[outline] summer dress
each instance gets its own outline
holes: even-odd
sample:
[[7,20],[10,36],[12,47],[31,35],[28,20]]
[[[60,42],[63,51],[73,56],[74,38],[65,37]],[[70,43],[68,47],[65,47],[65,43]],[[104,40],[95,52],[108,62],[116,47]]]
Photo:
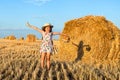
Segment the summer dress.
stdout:
[[53,46],[52,39],[52,35],[53,35],[50,31],[50,33],[43,32],[42,35],[43,37],[40,49],[40,53],[52,53]]

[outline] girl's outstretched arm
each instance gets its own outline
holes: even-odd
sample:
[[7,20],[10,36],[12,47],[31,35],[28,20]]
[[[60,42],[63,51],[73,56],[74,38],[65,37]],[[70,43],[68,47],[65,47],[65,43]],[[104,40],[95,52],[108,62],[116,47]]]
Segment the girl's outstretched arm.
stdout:
[[30,24],[29,23],[28,21],[26,24],[26,26],[27,26],[41,33],[44,32],[44,31],[35,26],[34,26]]
[[65,39],[61,39],[65,42],[69,42],[70,41],[70,37],[68,35],[58,32],[53,32],[53,35],[58,35],[65,36],[63,38]]
[[59,32],[52,32],[54,36],[55,35],[61,35],[61,33]]
[[64,36],[69,37],[68,35],[58,32],[53,32],[53,35],[60,35]]

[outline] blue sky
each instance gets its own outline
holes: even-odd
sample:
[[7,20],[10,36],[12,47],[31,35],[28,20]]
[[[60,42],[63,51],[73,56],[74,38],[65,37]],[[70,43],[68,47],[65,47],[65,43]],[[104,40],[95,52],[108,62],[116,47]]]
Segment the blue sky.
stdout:
[[29,28],[25,26],[25,23],[28,21],[32,24],[41,28],[41,27],[44,23],[48,23],[48,22],[53,24],[54,26],[54,30],[59,31],[60,31],[63,29],[64,25],[64,23],[72,19],[83,17],[87,15],[96,15],[105,16],[107,19],[108,20],[112,21],[114,24],[120,28],[120,0],[0,0],[0,29],[27,29]]

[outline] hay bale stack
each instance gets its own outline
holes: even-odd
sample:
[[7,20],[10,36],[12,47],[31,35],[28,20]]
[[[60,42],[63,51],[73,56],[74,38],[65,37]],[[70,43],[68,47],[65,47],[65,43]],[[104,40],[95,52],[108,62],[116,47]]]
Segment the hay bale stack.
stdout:
[[36,40],[36,36],[32,34],[28,34],[26,40],[28,42],[35,42]]
[[70,41],[67,43],[66,43],[62,40],[63,38],[63,36],[60,36],[60,46],[59,50],[58,55],[61,60],[72,61],[77,60],[90,60],[90,58],[99,60],[114,59],[119,59],[120,57],[120,32],[118,28],[111,22],[105,19],[105,17],[101,16],[95,16],[89,15],[91,16],[86,16],[82,18],[72,20],[65,23],[65,25],[64,29],[62,33],[66,34],[70,36]]
[[16,37],[14,35],[10,35],[10,36],[5,37],[5,39],[12,40],[16,40]]

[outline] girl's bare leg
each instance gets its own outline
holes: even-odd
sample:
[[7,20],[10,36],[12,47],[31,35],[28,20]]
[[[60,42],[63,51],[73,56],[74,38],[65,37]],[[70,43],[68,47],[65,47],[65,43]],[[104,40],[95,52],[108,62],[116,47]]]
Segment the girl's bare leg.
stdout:
[[50,53],[47,53],[47,59],[46,57],[47,61],[47,68],[49,71],[50,67]]
[[44,66],[44,62],[46,54],[47,53],[42,53],[41,56],[41,67],[43,70]]

